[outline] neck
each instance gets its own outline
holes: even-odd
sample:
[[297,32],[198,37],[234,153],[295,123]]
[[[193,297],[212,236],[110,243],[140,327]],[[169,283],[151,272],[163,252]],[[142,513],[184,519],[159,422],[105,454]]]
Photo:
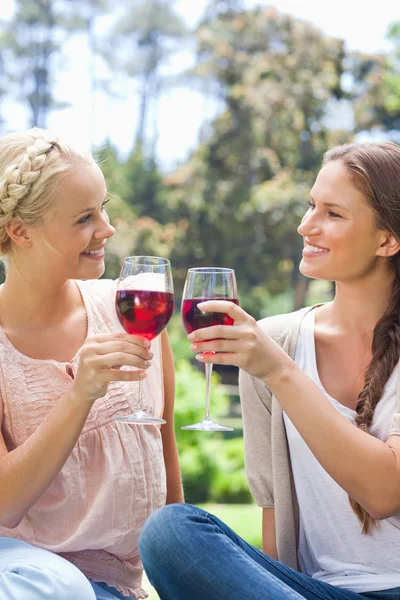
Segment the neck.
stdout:
[[388,310],[390,301],[392,299],[393,281],[393,273],[386,273],[384,274],[373,274],[357,282],[337,282],[335,296],[333,301],[327,305],[325,313],[329,320],[344,332],[354,332],[372,334],[377,323]]
[[1,320],[6,319],[13,323],[13,317],[17,317],[19,324],[31,329],[60,322],[77,304],[81,302],[79,291],[72,280],[62,280],[56,277],[52,278],[26,278],[14,267],[10,265],[5,282],[1,287],[0,299],[1,315]]

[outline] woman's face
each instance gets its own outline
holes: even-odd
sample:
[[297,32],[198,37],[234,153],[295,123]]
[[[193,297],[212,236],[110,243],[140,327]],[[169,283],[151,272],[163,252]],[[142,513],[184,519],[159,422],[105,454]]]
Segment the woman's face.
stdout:
[[381,246],[387,234],[376,228],[373,211],[366,203],[361,192],[356,189],[343,164],[339,161],[332,161],[322,168],[310,193],[310,207],[303,218],[298,230],[304,241],[303,257],[300,266],[301,273],[308,277],[333,281],[349,281],[363,278],[373,270],[382,255]]
[[114,234],[115,230],[110,224],[105,207],[107,200],[107,192],[104,177],[99,167],[94,164],[82,164],[62,175],[59,184],[57,203],[53,212],[44,221],[40,226],[33,228],[32,233],[33,244],[31,250],[31,258],[36,264],[63,279],[94,279],[100,277],[104,272],[105,266],[104,261],[106,240]]

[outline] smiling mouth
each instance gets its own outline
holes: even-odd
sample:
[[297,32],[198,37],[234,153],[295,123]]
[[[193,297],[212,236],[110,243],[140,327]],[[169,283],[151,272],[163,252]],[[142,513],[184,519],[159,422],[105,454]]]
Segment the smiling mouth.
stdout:
[[308,244],[307,243],[304,247],[304,250],[308,252],[317,253],[323,253],[328,252],[328,249],[322,248]]
[[98,255],[99,256],[104,254],[104,248],[102,248],[98,250],[91,250],[82,252],[83,255],[87,255],[89,256],[94,255]]

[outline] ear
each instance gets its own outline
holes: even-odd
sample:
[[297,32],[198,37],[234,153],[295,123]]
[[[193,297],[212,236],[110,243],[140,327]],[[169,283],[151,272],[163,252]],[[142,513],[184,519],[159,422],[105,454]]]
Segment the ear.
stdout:
[[382,239],[377,251],[377,256],[390,257],[396,255],[400,250],[400,243],[394,236],[387,232],[382,232]]
[[11,239],[18,247],[23,248],[30,248],[32,244],[32,239],[29,228],[24,224],[19,221],[15,220],[11,220],[5,227],[8,234]]

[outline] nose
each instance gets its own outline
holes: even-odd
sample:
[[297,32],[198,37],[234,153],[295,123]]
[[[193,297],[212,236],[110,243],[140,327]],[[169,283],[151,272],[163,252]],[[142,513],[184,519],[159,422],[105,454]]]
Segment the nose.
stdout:
[[309,236],[319,234],[321,231],[321,227],[318,222],[317,218],[314,212],[308,210],[302,219],[300,224],[297,229],[297,231],[302,237]]
[[110,223],[107,213],[105,213],[102,217],[101,224],[96,230],[93,236],[97,239],[106,239],[111,238],[114,234],[116,230],[115,229]]

